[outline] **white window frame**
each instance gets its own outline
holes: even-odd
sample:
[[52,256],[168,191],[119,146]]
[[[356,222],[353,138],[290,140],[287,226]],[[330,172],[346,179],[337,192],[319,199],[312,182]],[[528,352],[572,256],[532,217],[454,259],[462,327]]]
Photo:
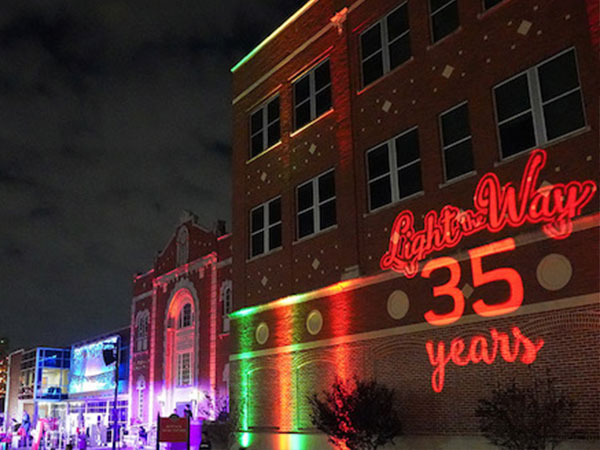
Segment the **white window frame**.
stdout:
[[[474,168],[455,177],[449,179],[447,174],[446,165],[446,151],[451,148],[470,140],[472,142],[472,130],[470,120],[471,117],[468,106],[468,100],[465,100],[442,112],[438,116],[440,139],[440,144],[442,151],[442,156],[444,179],[445,182],[449,182],[460,179],[473,173],[475,169]],[[469,135],[448,145],[444,145],[444,139],[442,121],[443,116],[467,104]],[[472,143],[471,145],[472,158],[474,159]]]
[[[278,93],[269,98],[251,112],[249,119],[250,150],[249,159],[255,158],[269,149],[277,145],[281,142],[281,100]],[[279,122],[280,129],[279,136],[279,140],[270,146],[268,144],[268,129],[274,122]],[[277,119],[270,122],[268,120],[268,108],[272,101],[277,99],[279,99],[279,106]],[[252,135],[252,117],[256,112],[261,111],[263,127],[257,132]],[[252,153],[253,150],[252,143],[254,137],[260,133],[262,134],[262,150],[258,153],[254,155]]]
[[[579,66],[577,58],[577,53],[574,47],[570,47],[542,61],[525,70],[520,72],[501,82],[493,86],[492,90],[494,106],[494,112],[496,125],[499,156],[500,160],[510,159],[522,154],[526,153],[533,149],[563,138],[579,131],[587,126],[587,121],[584,101],[583,96]],[[578,86],[544,102],[542,100],[541,85],[540,85],[538,68],[543,65],[571,51],[573,52],[577,74]],[[577,91],[580,93],[584,125],[580,128],[570,131],[564,135],[558,136],[549,140],[547,136],[547,129],[544,116],[544,106],[565,96],[572,94]],[[500,126],[531,111],[535,140],[535,145],[529,148],[505,157],[503,155],[502,143],[500,137]],[[518,113],[501,121],[498,120],[498,114],[496,96],[496,89],[515,80],[525,74],[526,75],[530,100],[530,104],[529,108]]]
[[[421,150],[419,144],[419,158],[411,162],[400,167],[397,167],[397,157],[396,140],[401,137],[416,130],[418,131],[418,126],[414,126],[387,140],[379,144],[368,150],[365,154],[366,158],[367,178],[367,194],[368,198],[369,212],[373,212],[390,205],[412,197],[423,192],[423,187],[421,184],[421,190],[400,198],[400,192],[398,184],[398,173],[400,170],[411,166],[417,164],[421,165],[421,160],[420,156]],[[371,205],[370,183],[390,175],[391,191],[391,200],[390,202],[373,209]],[[387,145],[389,171],[371,180],[368,172],[369,162],[369,154],[379,148],[383,145]]]
[[[182,307],[179,313],[178,318],[177,328],[180,329],[188,328],[188,327],[192,326],[194,322],[193,317],[193,307],[190,302],[186,302]],[[190,313],[189,316],[189,322],[187,325],[186,322],[185,310],[186,306],[189,306]]]
[[[335,189],[335,168],[332,168],[297,186],[296,191],[296,200],[297,208],[299,205],[299,189],[309,184],[312,184],[312,205],[302,210],[297,209],[296,216],[297,231],[296,236],[298,240],[304,239],[321,232],[336,226],[337,224],[337,189]],[[319,178],[334,172],[334,188],[335,192],[333,197],[330,197],[323,201],[319,201]],[[334,224],[322,229],[320,227],[320,207],[324,204],[332,201],[334,202],[336,209],[336,220]],[[305,212],[312,210],[313,210],[313,232],[300,237],[300,215]]]
[[232,284],[231,280],[227,280],[222,283],[221,288],[221,299],[223,308],[222,325],[222,332],[227,334],[230,330],[230,320],[229,315],[232,311]]
[[[333,108],[333,96],[332,87],[331,66],[329,58],[325,58],[314,66],[301,76],[296,79],[292,84],[294,104],[293,108],[294,132],[308,125],[318,118],[325,114]],[[331,93],[330,92],[331,103],[330,108],[322,113],[321,115],[317,116],[316,109],[316,96],[326,89],[330,89]],[[329,64],[329,74],[330,76],[329,83],[325,86],[316,91],[315,80],[315,71],[324,64]],[[307,102],[309,102],[310,108],[310,120],[305,124],[297,126],[296,121],[296,113],[297,107]],[[307,77],[309,77],[309,96],[300,103],[297,103],[296,98],[296,92],[295,85]]]
[[[192,368],[193,360],[191,352],[185,352],[181,353],[177,353],[177,373],[176,386],[183,387],[192,385]],[[187,375],[185,369],[185,359],[187,356],[188,362]],[[184,377],[186,374],[187,376],[184,380]]]
[[[250,259],[272,252],[283,246],[283,235],[281,241],[281,245],[270,250],[269,239],[269,230],[275,226],[282,225],[281,196],[277,196],[251,209],[250,213],[249,222],[250,239],[249,242],[250,256],[249,254]],[[263,208],[263,228],[257,231],[252,232],[252,218],[253,212],[259,208]],[[269,221],[269,205],[276,200],[280,200],[280,220],[271,224]],[[258,253],[254,254],[253,249],[253,236],[260,233],[264,233],[263,240],[263,251]],[[283,226],[282,228],[282,233],[283,233]]]
[[[405,1],[399,5],[385,15],[362,32],[359,37],[360,59],[361,82],[361,86],[365,87],[371,84],[382,78],[392,70],[391,67],[389,47],[394,43],[410,33],[410,22],[407,30],[395,38],[390,42],[388,42],[388,29],[387,18],[401,8],[404,7],[408,8],[408,1]],[[364,80],[363,63],[369,59],[380,53],[382,52],[383,73],[380,77],[372,81],[367,85],[365,84]],[[362,43],[362,36],[373,28],[379,24],[380,26],[380,33],[381,45],[380,50],[371,54],[365,59],[363,54]],[[403,64],[399,64],[398,68]]]
[[143,352],[148,350],[148,342],[149,320],[149,312],[147,309],[138,312],[136,316],[135,326],[135,352]]
[[434,32],[434,22],[433,20],[434,16],[444,9],[448,7],[452,3],[456,3],[457,12],[459,19],[458,25],[453,31],[457,30],[460,26],[460,12],[458,9],[458,0],[449,0],[443,5],[439,7],[434,11],[431,8],[431,0],[428,0],[428,7],[430,11],[429,17],[431,33],[431,41],[433,45],[453,33],[451,32],[440,38],[436,40]]

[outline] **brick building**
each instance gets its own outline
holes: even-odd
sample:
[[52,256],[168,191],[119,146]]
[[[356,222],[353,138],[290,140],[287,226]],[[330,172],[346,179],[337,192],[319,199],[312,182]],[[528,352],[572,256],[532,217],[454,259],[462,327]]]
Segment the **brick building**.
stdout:
[[594,2],[513,0],[311,0],[233,68],[233,281],[235,286],[230,362],[233,407],[240,417],[242,443],[254,448],[329,448],[309,422],[306,395],[329,387],[335,376],[374,378],[398,390],[405,435],[397,448],[485,448],[474,412],[478,400],[490,394],[490,385],[546,375],[547,368],[577,404],[570,432],[578,440],[573,449],[597,446],[599,420],[598,289],[598,28]]
[[231,262],[230,235],[225,234],[222,223],[212,232],[198,225],[196,216],[187,212],[166,246],[158,255],[151,270],[134,278],[131,325],[130,393],[129,416],[132,424],[153,425],[157,414],[168,416],[176,409],[181,415],[186,405],[190,405],[195,417],[209,417],[215,413],[210,403],[221,403],[228,395],[227,350],[228,346],[229,320],[226,315],[231,309],[231,283],[230,266]]

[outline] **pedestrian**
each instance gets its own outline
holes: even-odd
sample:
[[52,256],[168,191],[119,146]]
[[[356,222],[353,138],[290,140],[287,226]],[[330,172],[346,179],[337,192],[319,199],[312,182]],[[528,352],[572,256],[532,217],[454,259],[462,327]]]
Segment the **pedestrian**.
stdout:
[[147,444],[147,436],[148,438],[147,432],[144,427],[145,426],[140,426],[138,435],[139,433],[140,448],[144,448]]
[[212,450],[212,445],[210,441],[206,432],[204,431],[202,431],[202,437],[201,442],[199,448],[201,450]]
[[191,420],[193,419],[193,415],[189,404],[186,404],[183,413],[184,413],[184,417],[186,417]]

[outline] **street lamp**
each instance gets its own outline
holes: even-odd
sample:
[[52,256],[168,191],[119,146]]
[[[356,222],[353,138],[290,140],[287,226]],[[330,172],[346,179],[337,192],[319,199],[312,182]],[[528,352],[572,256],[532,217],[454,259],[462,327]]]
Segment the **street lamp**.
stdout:
[[118,411],[117,406],[118,390],[120,355],[120,347],[121,337],[117,336],[115,343],[105,343],[102,351],[104,363],[108,366],[114,362],[115,364],[115,372],[114,376],[115,384],[113,410],[113,430],[112,449],[115,450],[118,430]]

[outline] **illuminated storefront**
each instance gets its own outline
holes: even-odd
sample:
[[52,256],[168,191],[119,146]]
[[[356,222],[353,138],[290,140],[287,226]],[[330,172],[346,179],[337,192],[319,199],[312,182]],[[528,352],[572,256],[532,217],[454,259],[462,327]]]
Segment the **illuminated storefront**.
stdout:
[[69,376],[68,395],[69,393],[67,430],[68,434],[73,435],[79,430],[87,430],[91,445],[109,444],[112,440],[114,409],[115,379],[115,362],[106,363],[102,352],[113,349],[115,345],[120,344],[120,361],[118,373],[118,383],[117,414],[119,426],[127,426],[128,400],[129,363],[129,327],[117,332],[74,344],[71,349],[71,367]]
[[592,449],[599,443],[598,374],[599,303],[598,112],[594,28],[585,1],[532,5],[525,0],[498,3],[490,8],[471,2],[447,2],[448,11],[458,7],[456,28],[437,42],[440,23],[424,2],[311,0],[232,69],[234,132],[233,259],[234,303],[231,360],[232,404],[240,418],[239,443],[250,448],[292,450],[332,448],[311,422],[307,396],[330,388],[336,377],[373,379],[397,391],[404,433],[396,448],[492,449],[480,433],[475,410],[479,400],[489,396],[493,386],[551,376],[576,403],[565,449]]

